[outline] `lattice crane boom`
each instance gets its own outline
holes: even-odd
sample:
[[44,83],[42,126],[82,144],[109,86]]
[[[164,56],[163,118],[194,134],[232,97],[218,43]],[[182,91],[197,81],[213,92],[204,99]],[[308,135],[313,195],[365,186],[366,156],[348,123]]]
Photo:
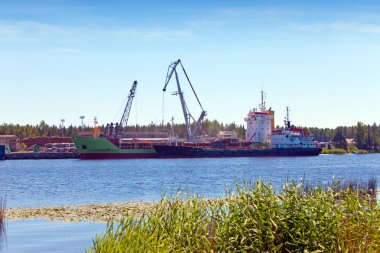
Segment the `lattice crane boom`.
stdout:
[[119,124],[119,128],[122,129],[127,126],[128,121],[130,113],[130,112],[132,105],[133,99],[135,96],[137,85],[137,81],[134,81],[130,90],[130,94],[129,94],[127,103],[122,116]]
[[[180,59],[178,59],[178,60],[169,65],[166,78],[165,83],[163,90],[163,92],[165,92],[168,84],[174,73],[177,85],[177,91],[173,94],[175,95],[179,95],[183,112],[183,115],[185,120],[187,135],[187,141],[191,141],[195,140],[196,136],[195,135],[197,131],[197,130],[201,129],[201,124],[203,120],[207,113],[204,110],[197,95],[183,66]],[[198,102],[198,103],[202,110],[201,114],[199,118],[195,124],[195,126],[192,130],[190,120],[191,118],[195,121],[188,109],[185,101],[178,77],[177,70],[177,66],[180,65],[192,90]]]

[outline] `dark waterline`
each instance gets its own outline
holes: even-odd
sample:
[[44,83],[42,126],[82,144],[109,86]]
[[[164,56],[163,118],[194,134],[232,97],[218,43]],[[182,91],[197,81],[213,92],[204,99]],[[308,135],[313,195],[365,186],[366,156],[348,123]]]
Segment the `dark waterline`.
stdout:
[[235,184],[260,179],[271,182],[276,186],[282,186],[286,179],[298,180],[303,177],[317,183],[327,183],[334,179],[367,179],[375,176],[380,183],[380,154],[372,154],[370,155],[321,155],[317,157],[246,158],[192,159],[151,159],[90,161],[74,160],[8,160],[0,163],[0,194],[7,197],[7,207],[28,207],[78,204],[100,202],[117,202],[129,200],[159,200],[165,191],[170,194],[179,190],[190,194],[196,193],[204,197],[224,196],[226,187],[233,188]]

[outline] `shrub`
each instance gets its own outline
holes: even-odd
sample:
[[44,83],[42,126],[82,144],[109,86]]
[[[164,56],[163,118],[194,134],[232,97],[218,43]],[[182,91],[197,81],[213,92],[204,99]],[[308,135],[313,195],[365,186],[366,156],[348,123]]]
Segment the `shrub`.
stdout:
[[347,152],[346,150],[338,148],[334,148],[330,149],[326,148],[323,148],[321,153],[324,154],[346,154]]

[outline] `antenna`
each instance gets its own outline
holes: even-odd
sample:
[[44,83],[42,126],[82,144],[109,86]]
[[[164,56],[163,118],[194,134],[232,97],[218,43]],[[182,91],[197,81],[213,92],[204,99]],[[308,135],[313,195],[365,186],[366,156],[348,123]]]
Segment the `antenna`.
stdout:
[[62,138],[64,135],[64,125],[65,119],[64,119],[59,120],[61,121],[61,128]]
[[261,104],[259,106],[261,112],[263,112],[267,109],[266,108],[265,102],[266,94],[262,89],[261,91]]
[[286,115],[287,121],[290,121],[289,116],[289,110],[290,112],[289,107],[288,105],[286,108]]
[[171,120],[171,135],[174,136],[174,117],[172,117]]
[[289,123],[291,122],[289,116],[289,110],[290,112],[289,107],[288,105],[286,108],[286,110],[285,125],[287,129],[289,129],[291,124]]

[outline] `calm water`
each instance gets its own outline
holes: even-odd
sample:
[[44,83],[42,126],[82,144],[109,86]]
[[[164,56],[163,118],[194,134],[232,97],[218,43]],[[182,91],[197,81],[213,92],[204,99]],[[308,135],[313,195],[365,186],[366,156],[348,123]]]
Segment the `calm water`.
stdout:
[[271,182],[276,185],[282,185],[287,178],[299,180],[303,176],[313,181],[325,183],[331,181],[333,177],[351,179],[377,177],[378,185],[380,182],[380,154],[371,155],[323,155],[316,157],[279,158],[231,158],[209,159],[151,159],[90,161],[72,160],[12,160],[0,162],[0,195],[7,197],[7,207],[28,207],[75,204],[94,202],[114,202],[128,200],[158,200],[164,192],[172,193],[178,190],[188,193],[196,193],[206,197],[220,196],[224,195],[226,186],[230,188],[238,182],[260,179]]
[[92,238],[94,238],[96,234],[102,234],[105,229],[105,224],[99,223],[80,222],[74,223],[69,223],[39,220],[23,220],[17,221],[7,222],[7,236],[2,251],[12,253],[66,253],[85,252],[92,244]]
[[[326,183],[334,179],[367,179],[373,177],[377,178],[378,188],[380,183],[380,153],[372,155],[323,155],[316,157],[278,158],[233,158],[211,159],[166,159],[85,161],[77,160],[34,160],[6,161],[0,162],[0,196],[7,197],[7,207],[29,207],[76,204],[95,202],[116,202],[128,200],[158,200],[164,192],[170,193],[178,191],[191,194],[195,193],[205,197],[224,196],[226,187],[231,188],[238,182],[259,180],[270,181],[277,186],[282,185],[287,178],[298,180],[304,177],[314,182]],[[6,252],[83,252],[91,243],[92,237],[104,230],[105,225],[97,223],[70,223],[50,222],[38,220],[7,222],[7,247],[2,249]]]

